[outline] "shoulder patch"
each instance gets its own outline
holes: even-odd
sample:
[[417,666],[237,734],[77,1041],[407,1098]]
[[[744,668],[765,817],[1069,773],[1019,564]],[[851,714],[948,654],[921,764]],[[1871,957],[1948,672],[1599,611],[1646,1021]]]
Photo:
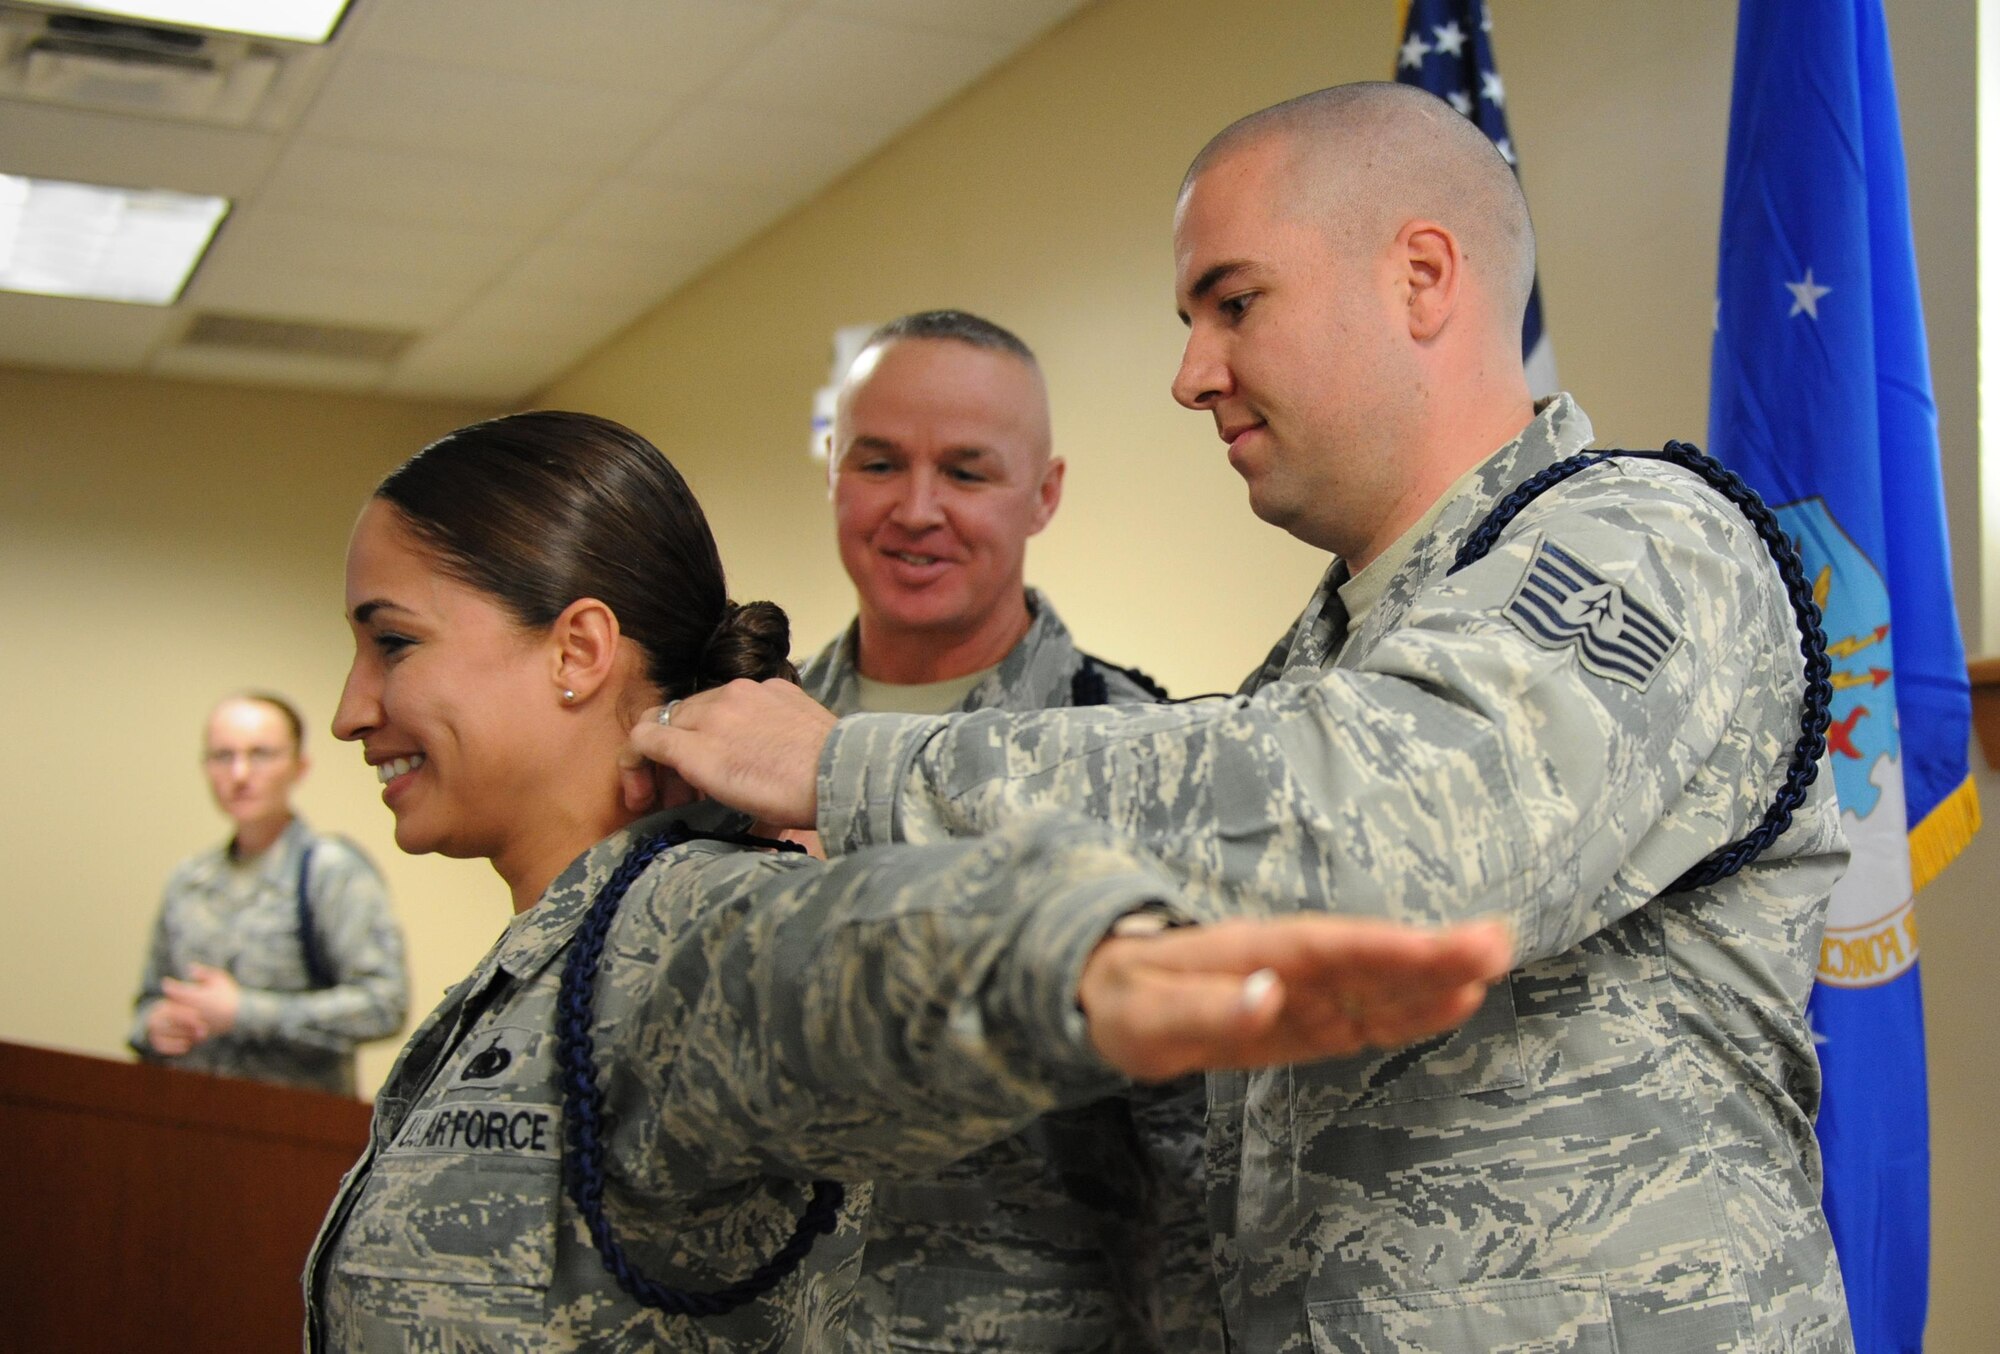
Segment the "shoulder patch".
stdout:
[[1652,611],[1576,557],[1547,540],[1538,541],[1515,594],[1504,609],[1507,617],[1534,642],[1551,650],[1573,645],[1585,670],[1645,691],[1680,643],[1681,637]]

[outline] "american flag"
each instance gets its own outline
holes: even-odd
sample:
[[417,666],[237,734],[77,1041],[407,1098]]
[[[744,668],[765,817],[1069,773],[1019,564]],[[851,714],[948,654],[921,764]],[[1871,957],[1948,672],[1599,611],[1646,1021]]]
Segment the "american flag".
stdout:
[[[1476,123],[1518,175],[1518,165],[1505,114],[1505,90],[1494,58],[1491,15],[1484,0],[1413,0],[1408,4],[1402,43],[1397,56],[1396,79],[1435,94]],[[1531,293],[1524,319],[1522,348],[1530,389],[1538,397],[1558,391],[1553,349],[1545,333],[1538,281]]]

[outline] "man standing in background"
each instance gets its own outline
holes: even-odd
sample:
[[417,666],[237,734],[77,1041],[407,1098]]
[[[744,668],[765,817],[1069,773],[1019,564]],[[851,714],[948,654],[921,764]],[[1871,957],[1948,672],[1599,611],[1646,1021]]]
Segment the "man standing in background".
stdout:
[[839,714],[864,711],[930,714],[987,709],[1032,710],[1055,706],[1155,701],[1166,694],[1146,677],[1079,652],[1050,604],[1024,585],[1026,540],[1046,527],[1060,504],[1066,463],[1052,454],[1051,423],[1044,380],[1030,348],[1002,326],[960,311],[936,309],[895,319],[871,334],[843,380],[836,410],[829,474],[840,554],[858,595],[858,619],[803,670],[805,690]]
[[408,997],[402,939],[378,872],[355,847],[339,838],[316,835],[291,809],[290,794],[309,767],[302,746],[302,722],[294,706],[274,694],[252,693],[224,698],[209,716],[202,759],[215,803],[236,825],[231,841],[181,863],[168,881],[142,978],[129,1044],[145,1059],[180,1068],[355,1095],[355,1045],[395,1034],[404,1022]]
[[[1032,351],[1011,331],[966,312],[938,309],[893,320],[870,335],[843,382],[836,409],[829,472],[841,558],[858,594],[858,618],[803,669],[804,689],[839,715],[861,711],[925,714],[1153,702],[1166,694],[1142,675],[1079,652],[1050,603],[1024,585],[1025,543],[1048,524],[1060,503],[1065,463],[1053,455],[1047,390]],[[929,1180],[877,1183],[867,1223],[862,1282],[850,1326],[851,1348],[875,1350],[903,1341],[955,1347],[980,1332],[1014,1350],[1100,1349],[1193,1351],[1220,1348],[1220,1300],[1211,1275],[1201,1186],[1202,1086],[1198,1077],[1048,1116],[1022,1135],[988,1148]]]

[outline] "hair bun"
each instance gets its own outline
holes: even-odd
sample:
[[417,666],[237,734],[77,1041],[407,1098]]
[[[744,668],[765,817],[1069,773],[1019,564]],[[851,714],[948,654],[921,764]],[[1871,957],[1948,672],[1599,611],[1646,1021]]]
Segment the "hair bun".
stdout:
[[698,683],[703,690],[741,678],[756,680],[779,678],[798,682],[798,673],[789,660],[790,640],[789,620],[783,610],[769,601],[757,601],[745,604],[726,602],[723,616],[705,646],[699,660]]

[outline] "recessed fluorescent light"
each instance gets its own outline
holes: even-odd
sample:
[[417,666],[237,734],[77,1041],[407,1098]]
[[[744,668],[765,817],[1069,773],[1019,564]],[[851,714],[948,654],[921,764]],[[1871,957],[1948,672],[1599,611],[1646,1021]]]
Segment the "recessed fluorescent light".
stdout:
[[40,0],[67,9],[195,28],[226,31],[307,43],[325,43],[350,0]]
[[226,199],[165,191],[124,189],[0,174],[0,290],[170,306],[177,298],[230,206]]

